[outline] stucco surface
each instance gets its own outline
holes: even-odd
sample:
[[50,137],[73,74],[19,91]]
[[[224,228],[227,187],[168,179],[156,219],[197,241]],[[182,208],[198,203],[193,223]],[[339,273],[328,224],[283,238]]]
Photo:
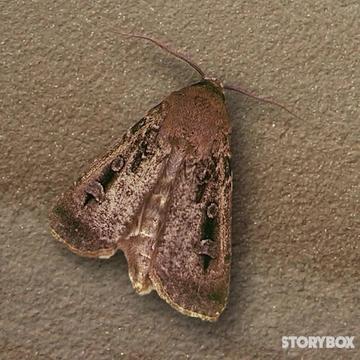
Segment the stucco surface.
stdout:
[[[0,359],[355,359],[360,357],[359,185],[360,5],[358,1],[229,1],[176,1],[0,1],[0,249]],[[50,236],[47,213],[56,195],[63,191],[85,170],[92,159],[104,152],[136,121],[172,91],[197,81],[198,77],[190,67],[142,40],[127,40],[120,36],[119,31],[134,31],[149,34],[190,55],[210,75],[274,98],[292,108],[302,119],[297,119],[280,109],[231,92],[225,93],[233,127],[232,144],[234,180],[233,213],[233,252],[230,300],[227,309],[216,324],[181,316],[153,293],[142,298],[130,286],[125,259],[121,253],[106,261],[84,259],[72,254]],[[281,337],[288,335],[355,335],[355,350],[282,350]]]

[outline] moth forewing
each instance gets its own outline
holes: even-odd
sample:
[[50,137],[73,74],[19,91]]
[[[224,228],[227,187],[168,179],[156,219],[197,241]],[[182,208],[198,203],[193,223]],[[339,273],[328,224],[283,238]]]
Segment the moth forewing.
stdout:
[[[85,174],[66,192],[59,197],[50,215],[50,224],[57,238],[63,242],[73,251],[82,256],[95,257],[111,256],[118,248],[120,239],[127,236],[131,222],[144,197],[154,185],[161,170],[162,159],[157,158],[165,153],[159,153],[149,156],[148,149],[155,146],[157,140],[154,134],[158,132],[159,124],[161,120],[157,107],[149,111],[148,115],[135,124],[124,136],[122,140],[109,152],[101,158],[94,161],[89,171]],[[147,182],[140,179],[146,175],[149,177]],[[134,180],[136,176],[139,180],[135,186]],[[145,167],[144,163],[152,165]]]

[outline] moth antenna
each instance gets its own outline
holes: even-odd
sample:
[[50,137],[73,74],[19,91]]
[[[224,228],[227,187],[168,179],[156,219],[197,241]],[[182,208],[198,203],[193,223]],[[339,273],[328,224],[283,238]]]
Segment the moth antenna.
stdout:
[[228,84],[224,84],[222,88],[238,92],[246,96],[251,97],[260,101],[274,105],[279,107],[287,112],[296,118],[300,120],[303,120],[293,112],[287,108],[287,107],[276,101],[268,98],[259,96],[254,93],[242,88],[242,87],[230,85]]
[[[172,55],[180,59],[190,65],[194,70],[198,72],[202,79],[204,79],[206,75],[197,64],[192,61],[183,54],[170,48],[164,44],[157,40],[145,35],[140,34],[124,33],[119,32],[122,35],[128,37],[143,39],[151,42]],[[260,101],[271,104],[277,106],[281,108],[293,116],[301,120],[303,120],[293,112],[283,105],[274,100],[267,98],[258,96],[252,92],[248,91],[240,86],[235,86],[227,84],[224,84],[222,88],[238,92],[249,97],[251,97]]]
[[174,56],[184,61],[191,66],[194,70],[198,72],[202,78],[205,78],[205,74],[197,64],[193,62],[188,58],[184,55],[179,52],[169,48],[169,47],[162,43],[150,37],[145,35],[137,34],[119,33],[122,35],[129,37],[144,39],[153,43],[162,49]]

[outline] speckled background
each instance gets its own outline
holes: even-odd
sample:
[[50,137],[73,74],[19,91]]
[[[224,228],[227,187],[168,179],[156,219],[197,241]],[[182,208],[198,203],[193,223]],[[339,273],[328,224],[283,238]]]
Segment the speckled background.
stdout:
[[[330,359],[360,359],[359,180],[360,5],[358,1],[305,0],[301,1],[162,1],[0,1],[0,244],[1,248],[0,309],[0,359]],[[91,160],[102,153],[136,121],[170,92],[196,81],[198,77],[191,68],[141,40],[125,40],[115,31],[136,31],[148,33],[193,57],[209,75],[240,84],[262,95],[269,95],[294,109],[303,120],[299,120],[279,109],[228,91],[227,102],[233,125],[232,143],[234,178],[233,215],[233,253],[231,294],[228,308],[217,323],[208,323],[182,316],[153,294],[141,297],[133,292],[127,274],[127,265],[122,253],[105,262],[80,258],[65,249],[50,236],[46,214],[56,195],[66,189],[88,165]],[[354,335],[356,350],[281,350],[282,335]]]

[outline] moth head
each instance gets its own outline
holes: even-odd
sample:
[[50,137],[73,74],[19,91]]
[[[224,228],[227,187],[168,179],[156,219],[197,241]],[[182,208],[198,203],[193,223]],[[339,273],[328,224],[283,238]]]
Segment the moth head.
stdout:
[[225,100],[225,98],[223,90],[224,89],[223,85],[221,81],[215,78],[204,78],[199,82],[194,84],[193,86],[199,86],[207,88],[207,90],[209,90],[214,93],[218,94],[221,98],[223,100]]
[[209,82],[207,83],[211,83],[215,88],[216,86],[219,90],[223,91],[224,87],[222,81],[216,78],[210,78],[206,77],[202,80]]

